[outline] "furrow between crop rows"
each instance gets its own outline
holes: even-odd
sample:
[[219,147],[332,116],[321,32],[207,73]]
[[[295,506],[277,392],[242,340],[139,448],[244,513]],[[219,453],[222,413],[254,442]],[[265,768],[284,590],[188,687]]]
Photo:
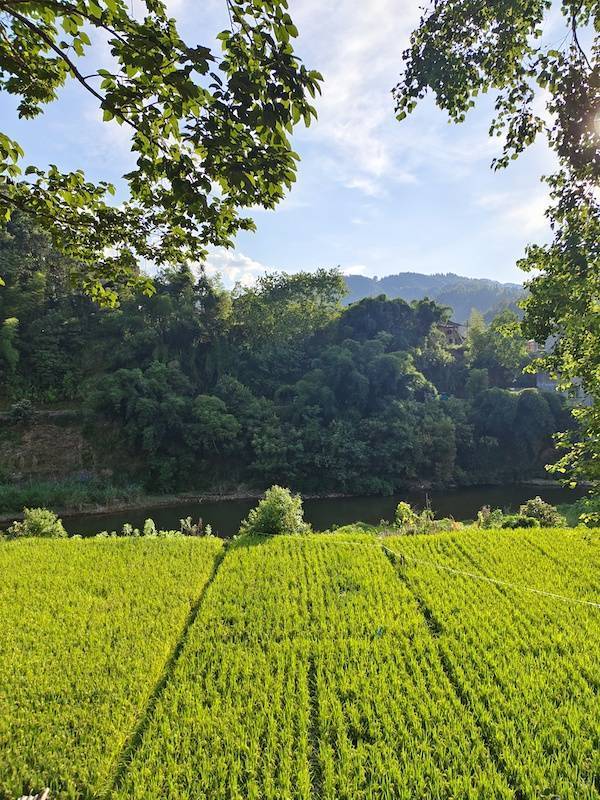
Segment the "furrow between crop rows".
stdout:
[[[480,532],[387,538],[381,542],[365,534],[241,537],[224,551],[217,540],[57,542],[20,542],[1,551],[0,626],[0,799],[13,800],[20,792],[51,785],[53,800],[142,800],[155,796],[165,800],[380,800],[534,800],[547,795],[566,800],[600,800],[600,663],[600,610],[574,603],[598,596],[597,542],[574,532]],[[28,593],[19,593],[18,575],[27,570],[36,576]],[[531,593],[528,589],[557,592],[557,598]],[[561,566],[573,549],[573,568]]]
[[386,545],[408,558],[396,566],[403,579],[437,619],[441,632],[436,642],[456,690],[474,714],[489,746],[519,797],[531,799],[548,793],[575,800],[598,798],[600,724],[597,691],[599,672],[597,656],[600,640],[598,609],[512,589],[500,593],[495,586],[435,568],[436,562],[471,569],[473,560],[479,562],[481,573],[545,590],[551,585],[559,593],[588,596],[595,579],[592,569],[575,577],[519,541],[518,533],[505,536],[416,537],[386,541]]
[[[437,653],[442,669],[455,696],[459,702],[477,730],[490,760],[504,780],[513,797],[519,797],[519,788],[514,785],[511,773],[507,768],[501,753],[498,748],[489,725],[474,712],[468,697],[464,691],[463,686],[457,675],[455,666],[443,648],[437,645]],[[443,633],[443,626],[423,598],[415,593],[401,571],[397,571],[398,577],[411,591],[427,625],[437,640]]]
[[210,576],[202,588],[184,623],[179,636],[166,662],[162,673],[153,690],[137,724],[125,743],[116,761],[114,772],[110,788],[106,793],[109,798],[118,788],[122,782],[131,761],[142,740],[145,731],[148,726],[160,697],[172,675],[192,626],[196,618],[207,590],[214,580],[224,557],[223,550],[217,554],[214,560]]
[[167,799],[191,795],[201,798],[267,798],[337,800],[363,797],[405,799],[417,797],[510,798],[510,791],[489,760],[475,726],[452,692],[428,632],[409,590],[399,594],[396,575],[379,548],[360,548],[351,542],[334,548],[318,537],[280,537],[276,540],[235,544],[210,588],[182,653],[116,798],[158,795]]
[[142,719],[185,622],[209,576],[223,545],[219,540],[174,540],[24,541],[4,544],[0,550],[0,798],[10,800],[49,785],[53,799],[100,797],[132,732]]

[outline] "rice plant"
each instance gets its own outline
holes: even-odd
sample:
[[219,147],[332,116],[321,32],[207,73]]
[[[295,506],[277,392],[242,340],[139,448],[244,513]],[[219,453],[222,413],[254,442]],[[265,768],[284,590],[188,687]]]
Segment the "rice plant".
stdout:
[[351,543],[332,537],[308,536],[242,541],[230,549],[215,581],[211,585],[177,667],[115,797],[122,798],[150,796],[234,799],[384,798],[445,797],[468,798],[511,797],[509,786],[489,760],[475,723],[453,693],[416,602],[372,537],[355,537]]
[[103,791],[127,741],[145,711],[146,704],[206,582],[222,545],[219,540],[29,540],[2,543],[0,547],[0,797],[11,799],[49,785],[52,797],[69,798],[96,796]]
[[[2,639],[0,660],[0,797],[11,798],[22,790],[50,784],[56,798],[244,800],[526,800],[557,796],[564,800],[600,800],[600,664],[600,537],[595,531],[538,529],[525,531],[477,531],[382,538],[347,530],[339,534],[240,538],[228,548],[212,581],[206,582],[222,546],[213,539],[73,542],[29,541],[6,543],[0,548]],[[190,606],[201,598],[196,616],[189,618]]]
[[582,531],[492,532],[386,540],[386,546],[405,556],[397,571],[405,584],[414,593],[436,627],[438,648],[455,691],[472,715],[495,763],[519,798],[550,797],[592,800],[600,797],[600,707],[597,694],[600,683],[600,607],[586,604],[600,601],[598,560],[600,540]]

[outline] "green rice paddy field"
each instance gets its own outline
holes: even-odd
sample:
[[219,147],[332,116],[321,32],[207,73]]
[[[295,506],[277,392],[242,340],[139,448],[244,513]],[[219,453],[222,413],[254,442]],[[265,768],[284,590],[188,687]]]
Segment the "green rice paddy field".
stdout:
[[217,539],[19,541],[0,543],[0,799],[7,800],[50,786],[52,798],[204,800],[405,800],[441,798],[600,800],[600,532],[579,530],[485,531],[383,538],[349,533],[239,540],[227,546]]

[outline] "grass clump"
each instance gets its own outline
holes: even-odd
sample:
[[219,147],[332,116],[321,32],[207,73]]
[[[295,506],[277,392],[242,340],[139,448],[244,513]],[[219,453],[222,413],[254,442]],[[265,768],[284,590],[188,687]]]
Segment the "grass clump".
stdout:
[[124,502],[135,499],[141,495],[141,488],[136,485],[117,486],[109,482],[97,479],[87,479],[70,478],[59,481],[47,481],[33,480],[22,484],[0,483],[0,512],[5,513],[15,512],[24,507],[35,507],[50,506],[56,508],[79,510],[89,506],[98,505],[103,506],[118,502]]

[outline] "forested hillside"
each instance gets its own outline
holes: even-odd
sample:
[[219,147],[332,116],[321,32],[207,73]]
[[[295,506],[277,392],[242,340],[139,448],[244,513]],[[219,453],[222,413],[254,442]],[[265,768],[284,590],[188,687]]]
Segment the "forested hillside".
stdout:
[[204,275],[196,277],[186,268],[159,274],[152,297],[130,291],[117,309],[100,308],[69,284],[71,265],[51,248],[47,236],[22,216],[14,217],[0,241],[0,270],[7,284],[0,291],[0,359],[2,402],[8,412],[3,435],[23,425],[23,400],[31,400],[35,408],[77,408],[84,417],[87,442],[102,442],[102,424],[118,431],[119,447],[131,455],[125,468],[121,459],[115,479],[142,481],[148,489],[263,487],[280,482],[306,492],[386,493],[416,483],[463,484],[513,480],[543,474],[543,466],[553,456],[551,435],[569,425],[570,416],[558,394],[539,394],[520,373],[528,358],[523,340],[516,334],[501,336],[509,311],[487,326],[475,317],[465,346],[449,346],[438,326],[449,313],[433,301],[371,298],[343,307],[344,279],[337,271],[265,276],[253,286],[226,291]]
[[491,321],[502,309],[507,307],[519,314],[517,303],[524,295],[523,287],[518,284],[497,282],[492,280],[469,278],[450,273],[427,275],[409,272],[405,272],[380,278],[370,278],[358,275],[345,275],[348,292],[345,303],[353,303],[363,298],[385,294],[390,298],[401,298],[409,302],[427,297],[442,305],[452,309],[452,320],[463,323],[467,322],[473,309],[482,314],[487,321]]

